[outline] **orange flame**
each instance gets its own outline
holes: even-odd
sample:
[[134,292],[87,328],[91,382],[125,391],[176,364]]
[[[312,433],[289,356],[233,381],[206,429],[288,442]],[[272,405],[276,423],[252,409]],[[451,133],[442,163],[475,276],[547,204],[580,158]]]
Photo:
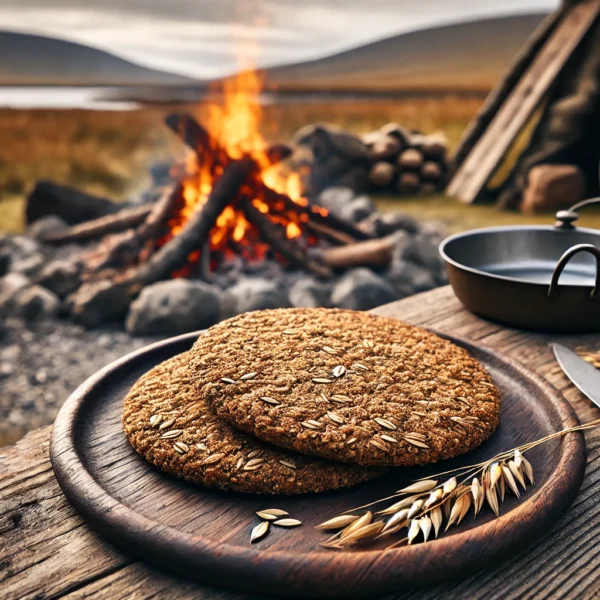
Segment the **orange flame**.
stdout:
[[[296,173],[286,173],[280,165],[272,165],[267,154],[268,144],[260,132],[261,114],[260,95],[263,83],[261,76],[256,70],[246,69],[223,83],[223,103],[212,103],[208,108],[208,118],[205,125],[212,139],[233,159],[251,156],[260,167],[260,178],[266,186],[279,193],[287,194],[292,200],[302,206],[307,206],[307,200],[302,197],[300,176]],[[269,248],[260,239],[257,231],[246,219],[240,209],[233,203],[224,208],[210,234],[210,249],[226,253],[233,251],[232,246],[247,258],[262,259]],[[195,152],[190,152],[187,162],[182,203],[182,207],[169,223],[169,234],[163,242],[178,234],[182,230],[190,216],[205,203],[212,189],[213,181],[223,170],[223,166],[210,164],[211,160],[198,164],[198,158]],[[307,219],[307,215],[284,210],[280,206],[276,211],[262,197],[254,197],[251,202],[261,213],[267,215],[271,221],[281,226],[289,239],[299,238],[303,235],[302,225]],[[200,260],[200,252],[196,251],[189,257],[190,265]],[[186,276],[186,269],[180,271],[173,276]]]

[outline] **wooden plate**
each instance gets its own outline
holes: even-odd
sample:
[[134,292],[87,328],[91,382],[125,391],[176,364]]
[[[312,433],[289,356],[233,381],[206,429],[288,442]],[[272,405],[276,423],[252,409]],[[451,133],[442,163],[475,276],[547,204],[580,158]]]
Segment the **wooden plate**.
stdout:
[[[317,544],[325,538],[313,526],[344,511],[388,495],[416,478],[463,464],[473,464],[512,447],[579,423],[572,408],[557,390],[513,360],[454,338],[489,369],[503,396],[501,426],[488,442],[466,456],[427,468],[398,468],[382,478],[351,489],[315,495],[288,497],[253,496],[205,489],[168,476],[143,461],[131,448],[121,428],[122,401],[135,379],[160,362],[191,347],[197,332],[157,343],[109,365],[79,387],[61,409],[54,426],[50,456],[58,480],[69,501],[101,535],[151,563],[206,582],[252,592],[301,597],[355,597],[396,591],[474,572],[516,552],[550,530],[574,499],[584,475],[585,451],[583,436],[578,432],[540,446],[529,454],[536,476],[536,484],[519,503],[511,496],[503,504],[499,519],[486,508],[476,520],[471,517],[436,541],[388,550],[361,549],[342,552],[321,549]],[[304,525],[294,530],[273,528],[268,537],[254,546],[249,543],[250,529],[258,523],[254,511],[272,507],[283,508]]]

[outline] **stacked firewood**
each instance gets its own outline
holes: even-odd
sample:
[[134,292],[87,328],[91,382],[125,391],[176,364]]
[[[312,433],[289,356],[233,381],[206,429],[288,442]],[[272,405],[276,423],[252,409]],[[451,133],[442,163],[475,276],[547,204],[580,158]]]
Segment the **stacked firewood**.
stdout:
[[350,187],[356,193],[368,192],[400,195],[431,194],[443,189],[449,172],[448,145],[445,136],[440,133],[425,135],[418,131],[409,131],[395,123],[389,123],[380,129],[368,133],[361,137],[356,136],[335,126],[319,124],[303,127],[295,136],[294,141],[301,147],[307,148],[310,153],[305,162],[311,167],[307,187],[311,194],[317,194],[327,187],[338,186]]

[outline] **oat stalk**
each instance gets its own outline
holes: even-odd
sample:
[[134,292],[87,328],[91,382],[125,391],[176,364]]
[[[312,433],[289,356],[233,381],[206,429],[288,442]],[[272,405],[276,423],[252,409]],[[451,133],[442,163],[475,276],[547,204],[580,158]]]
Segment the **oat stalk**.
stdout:
[[[486,504],[498,518],[502,502],[510,493],[519,499],[523,491],[534,485],[534,475],[532,466],[524,454],[537,446],[570,433],[594,428],[600,425],[600,419],[568,428],[500,453],[483,462],[446,471],[417,480],[394,494],[348,511],[330,519],[315,528],[322,531],[338,531],[320,545],[326,548],[341,550],[360,544],[364,544],[408,530],[403,537],[391,544],[390,548],[406,543],[411,544],[418,540],[424,543],[434,538],[462,522],[471,510],[475,518]],[[394,499],[392,504],[373,514],[370,510],[361,515],[356,512]]]

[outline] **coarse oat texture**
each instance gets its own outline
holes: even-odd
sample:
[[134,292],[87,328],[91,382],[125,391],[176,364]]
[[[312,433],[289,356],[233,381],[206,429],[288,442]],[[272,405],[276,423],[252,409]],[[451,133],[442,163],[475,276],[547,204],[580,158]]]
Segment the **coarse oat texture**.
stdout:
[[195,483],[242,492],[269,494],[292,494],[323,491],[353,485],[381,474],[383,470],[342,464],[304,456],[271,446],[237,431],[214,415],[203,398],[198,395],[191,384],[188,367],[189,357],[184,353],[156,366],[136,382],[125,399],[123,417],[124,430],[131,444],[142,457],[162,470]]
[[198,393],[206,397],[219,416],[239,429],[271,443],[303,453],[356,464],[385,466],[422,465],[462,454],[478,446],[492,434],[499,422],[500,394],[487,371],[462,348],[432,333],[396,320],[353,311],[330,309],[277,309],[244,314],[216,325],[200,336],[190,352],[190,365]]

